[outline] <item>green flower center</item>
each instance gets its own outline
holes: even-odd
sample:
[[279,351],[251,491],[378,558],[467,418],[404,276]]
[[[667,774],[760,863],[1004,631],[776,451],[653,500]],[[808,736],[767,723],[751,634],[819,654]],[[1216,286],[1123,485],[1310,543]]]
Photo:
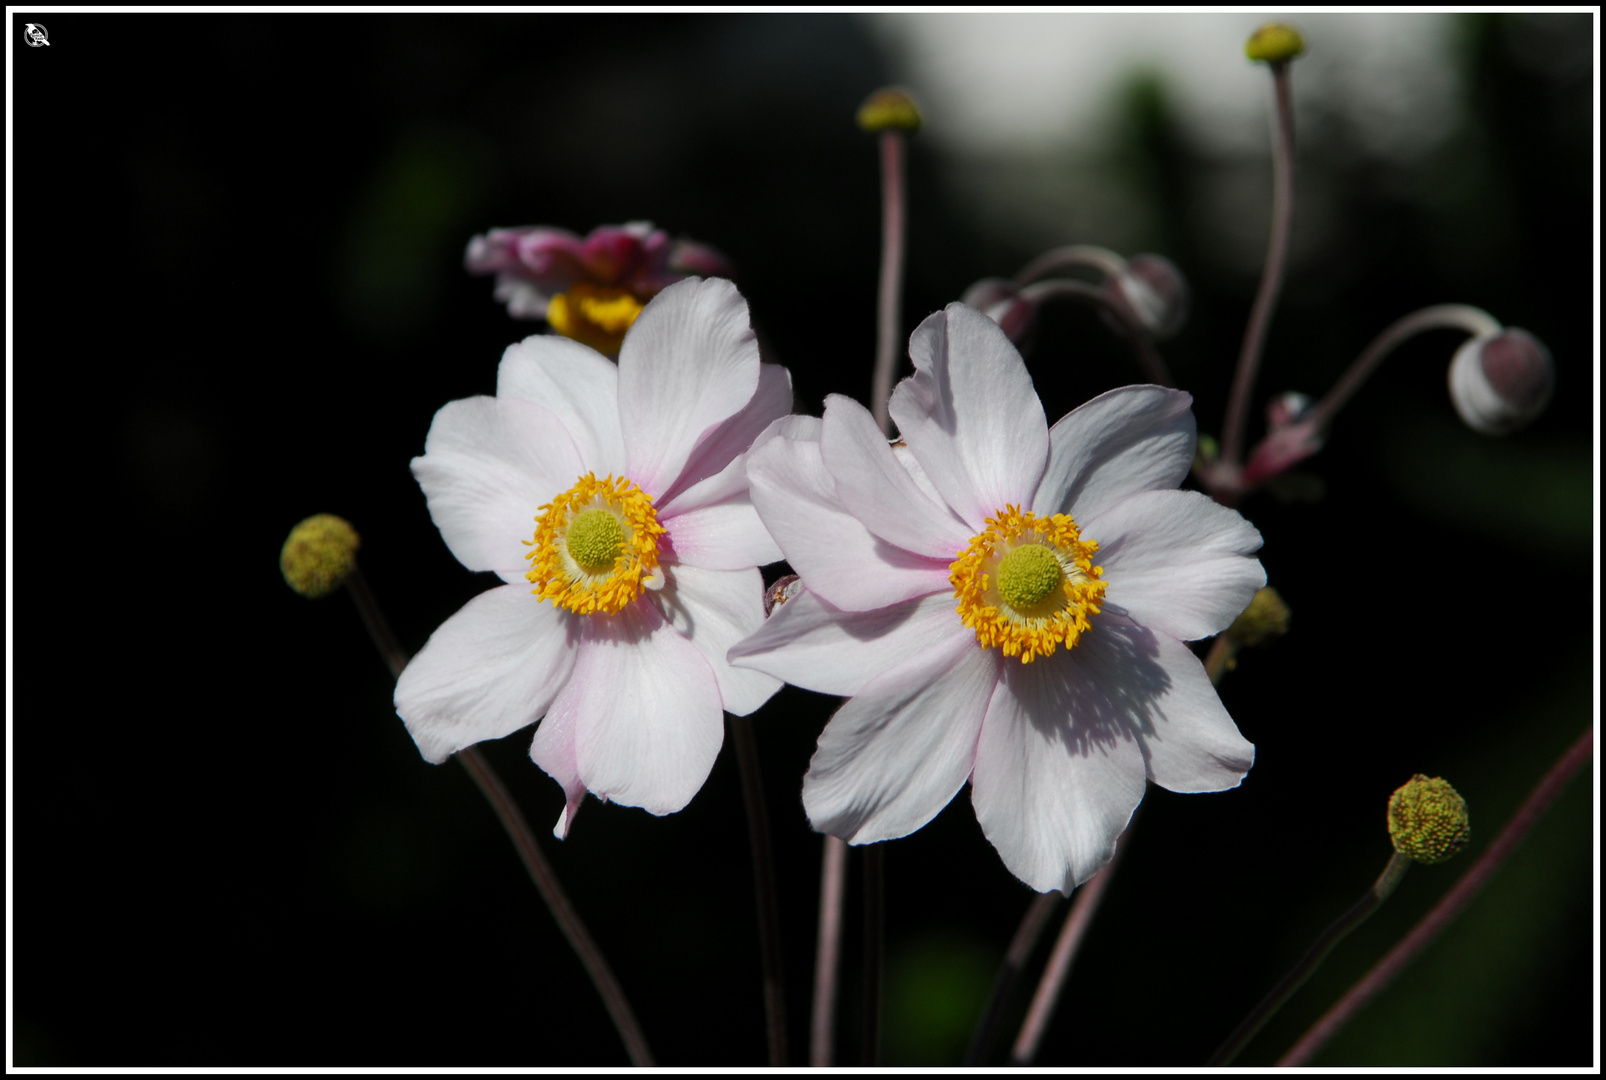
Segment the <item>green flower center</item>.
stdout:
[[570,521],[565,541],[568,553],[577,565],[589,574],[598,574],[612,569],[623,551],[626,539],[623,525],[614,514],[605,509],[595,507],[584,511]]
[[1009,605],[1019,611],[1028,611],[1040,605],[1060,588],[1065,576],[1058,557],[1050,548],[1039,544],[1026,544],[1012,548],[999,562],[997,573],[997,586],[999,594]]

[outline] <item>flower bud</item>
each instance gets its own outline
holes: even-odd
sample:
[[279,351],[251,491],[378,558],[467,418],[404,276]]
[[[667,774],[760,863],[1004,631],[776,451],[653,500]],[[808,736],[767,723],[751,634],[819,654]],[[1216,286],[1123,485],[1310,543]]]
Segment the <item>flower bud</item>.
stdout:
[[340,587],[354,568],[361,539],[349,522],[333,514],[318,514],[303,520],[292,529],[281,551],[281,570],[287,583],[296,592],[311,599],[322,598]]
[[1543,411],[1553,394],[1555,379],[1554,363],[1547,348],[1527,331],[1510,327],[1497,334],[1475,337],[1463,344],[1453,358],[1448,375],[1450,393],[1458,413],[1469,426],[1485,435],[1506,435],[1524,427]]
[[1395,791],[1389,801],[1387,815],[1389,832],[1396,851],[1418,862],[1435,863],[1448,859],[1464,847],[1470,837],[1468,809],[1465,801],[1447,781],[1418,774]]
[[1274,588],[1266,585],[1257,591],[1248,606],[1234,621],[1226,632],[1237,644],[1250,646],[1261,646],[1287,634],[1291,613],[1289,607]]
[[857,114],[857,123],[862,130],[873,133],[888,130],[900,130],[913,134],[920,129],[922,122],[921,114],[912,97],[907,91],[895,86],[876,91],[861,106]]
[[1249,59],[1273,64],[1287,62],[1302,54],[1305,48],[1302,36],[1293,27],[1278,23],[1266,23],[1256,30],[1245,45],[1245,54]]
[[782,577],[765,590],[763,598],[766,619],[778,608],[794,598],[803,587],[799,575],[790,574]]
[[1139,254],[1126,261],[1121,271],[1107,279],[1104,289],[1119,296],[1149,333],[1157,339],[1169,338],[1179,331],[1186,320],[1189,304],[1189,291],[1185,278],[1171,261],[1159,255]]
[[1313,401],[1308,395],[1292,391],[1287,391],[1273,398],[1267,405],[1267,414],[1268,430],[1274,430],[1286,427],[1299,421],[1311,408]]
[[969,286],[960,301],[984,313],[1001,327],[1013,344],[1020,345],[1036,326],[1037,305],[1020,295],[1020,290],[1012,281],[1000,278],[985,278]]

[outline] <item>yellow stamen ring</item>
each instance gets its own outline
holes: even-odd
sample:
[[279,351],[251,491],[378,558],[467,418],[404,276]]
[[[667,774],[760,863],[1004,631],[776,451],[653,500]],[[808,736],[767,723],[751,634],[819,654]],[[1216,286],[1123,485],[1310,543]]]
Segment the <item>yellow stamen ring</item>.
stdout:
[[547,321],[556,332],[605,353],[617,354],[627,331],[643,309],[643,304],[629,290],[581,283],[572,286],[568,292],[554,295],[548,300]]
[[540,508],[533,540],[523,541],[533,549],[524,556],[533,564],[525,577],[537,587],[531,593],[578,614],[614,614],[659,580],[657,538],[666,531],[657,521],[650,497],[627,478],[598,480],[589,472],[567,491]]
[[1097,614],[1108,584],[1099,579],[1103,569],[1091,563],[1099,544],[1083,538],[1070,515],[1040,516],[1011,505],[986,519],[987,529],[973,538],[950,566],[950,579],[958,601],[957,610],[964,625],[973,628],[982,647],[1000,647],[1005,656],[1018,656],[1024,664],[1054,653],[1061,644],[1069,650],[1091,626],[1088,615]]

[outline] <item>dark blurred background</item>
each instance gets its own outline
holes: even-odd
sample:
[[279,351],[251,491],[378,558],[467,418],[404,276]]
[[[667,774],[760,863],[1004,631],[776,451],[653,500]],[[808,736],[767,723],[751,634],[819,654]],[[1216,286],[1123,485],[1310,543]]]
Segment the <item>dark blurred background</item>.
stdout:
[[[424,763],[390,706],[391,682],[345,595],[308,603],[285,588],[275,560],[288,528],[312,512],[339,512],[361,531],[367,575],[409,649],[491,581],[465,572],[442,544],[407,468],[441,404],[492,390],[500,351],[537,327],[512,321],[460,264],[468,236],[492,226],[650,221],[728,252],[769,350],[792,370],[800,411],[817,413],[827,392],[868,396],[880,219],[874,144],[851,120],[868,92],[902,75],[877,28],[846,15],[134,15],[13,14],[13,378],[12,1063],[63,1066],[624,1065],[601,1004],[463,769]],[[1316,502],[1254,496],[1242,509],[1265,534],[1264,566],[1294,612],[1290,636],[1244,658],[1221,692],[1259,758],[1240,790],[1196,797],[1151,790],[1038,1059],[1045,1066],[1195,1066],[1385,864],[1387,795],[1416,772],[1447,776],[1469,800],[1476,838],[1456,863],[1413,870],[1388,906],[1344,944],[1240,1060],[1266,1065],[1435,902],[1494,836],[1549,764],[1592,722],[1593,28],[1589,15],[1459,16],[1452,39],[1460,107],[1411,170],[1383,168],[1360,131],[1314,118],[1301,151],[1296,261],[1271,333],[1257,403],[1286,388],[1320,394],[1383,325],[1429,302],[1474,303],[1547,342],[1559,369],[1555,403],[1527,432],[1496,442],[1461,427],[1444,392],[1453,335],[1420,337],[1383,366],[1305,469]],[[1194,288],[1193,320],[1163,351],[1214,434],[1256,280],[1270,209],[1262,195],[1224,222],[1210,190],[1268,191],[1269,160],[1217,151],[1179,125],[1176,88],[1151,67],[1111,91],[1108,140],[1095,152],[961,162],[936,139],[912,143],[906,331],[984,275],[1005,275],[1056,243],[1118,243],[1171,256]],[[529,732],[483,747],[519,799],[667,1065],[762,1065],[762,1006],[745,817],[729,748],[690,807],[666,819],[590,800],[566,843],[549,840],[561,791],[527,759]],[[1466,914],[1316,1061],[1330,1065],[1579,1066],[1593,1060],[1593,771],[1575,782]],[[889,846],[884,1056],[887,1064],[956,1064],[1014,927],[1032,898],[986,844],[964,792],[930,826]],[[755,718],[778,854],[794,1061],[804,1061],[820,847],[799,806],[799,781],[834,700],[788,688]],[[1122,344],[1087,309],[1050,309],[1029,360],[1051,419],[1098,392],[1139,378]],[[1118,186],[1129,212],[1006,238],[984,225],[1002,211],[960,180],[961,167],[1004,175],[1036,168],[1045,187]],[[853,860],[839,1061],[857,1061],[858,859]],[[50,47],[27,48],[22,23],[44,19]]]

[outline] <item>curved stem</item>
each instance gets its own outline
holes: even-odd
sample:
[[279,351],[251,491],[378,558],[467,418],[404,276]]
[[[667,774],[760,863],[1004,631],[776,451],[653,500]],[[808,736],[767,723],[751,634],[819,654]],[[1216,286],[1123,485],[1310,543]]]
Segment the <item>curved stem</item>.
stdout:
[[1071,268],[1092,268],[1100,271],[1108,277],[1115,277],[1124,269],[1126,261],[1121,255],[1108,249],[1091,245],[1071,245],[1053,249],[1035,258],[1018,272],[1014,279],[1015,285],[1023,287],[1040,279],[1057,270]]
[[871,403],[873,415],[884,433],[890,434],[888,403],[891,393],[901,319],[901,303],[905,234],[904,134],[890,128],[881,132],[879,139],[882,167],[883,193],[883,239],[878,301],[877,344]]
[[1151,336],[1127,305],[1114,294],[1084,282],[1067,279],[1048,279],[1023,287],[1018,295],[1032,303],[1039,303],[1044,300],[1063,297],[1100,305],[1118,320],[1132,344],[1136,358],[1149,381],[1167,387],[1176,386],[1168,368],[1156,350]]
[[774,864],[758,759],[750,718],[731,716],[730,723],[748,817],[760,938],[768,1046],[771,1067],[784,1067],[787,1063],[787,1038],[782,965],[782,946]]
[[1206,1063],[1210,1066],[1228,1065],[1291,996],[1299,989],[1338,943],[1377,910],[1399,884],[1413,862],[1409,857],[1396,852],[1371,888],[1358,902],[1320,935],[1301,959],[1273,988],[1229,1036]]
[[546,902],[564,935],[591,977],[624,1043],[632,1064],[641,1067],[652,1067],[654,1062],[643,1033],[616,978],[561,887],[521,812],[493,769],[475,747],[468,747],[453,755],[467,770],[499,818],[542,897]]
[[1042,1037],[1052,1016],[1069,970],[1088,927],[1101,901],[1124,847],[1122,844],[1107,865],[1078,889],[1063,928],[1051,954],[1011,1053],[1010,1065],[1030,1065],[1034,1060]]
[[1304,1066],[1328,1040],[1403,969],[1453,920],[1506,860],[1571,779],[1593,756],[1593,731],[1591,726],[1568,748],[1544,776],[1489,848],[1427,915],[1404,938],[1307,1031],[1275,1065],[1281,1067]]
[[1397,347],[1415,335],[1431,329],[1461,329],[1474,336],[1498,334],[1503,329],[1499,322],[1482,310],[1468,305],[1449,304],[1428,307],[1403,317],[1392,324],[1374,339],[1340,379],[1300,422],[1319,430],[1345,405],[1383,359]]
[[[586,969],[616,1027],[633,1065],[648,1068],[655,1063],[639,1024],[617,980],[560,885],[519,808],[487,760],[472,746],[453,755],[466,769],[495,812],[560,929]],[[345,583],[375,644],[393,677],[398,678],[410,659],[397,640],[359,566],[354,566]]]
[[846,877],[847,843],[838,837],[826,835],[823,846],[815,979],[811,1021],[810,1066],[830,1067],[833,1054],[836,993],[842,931],[842,918]]
[[1234,468],[1241,464],[1248,405],[1258,369],[1265,336],[1283,279],[1292,218],[1294,191],[1294,154],[1289,62],[1271,63],[1276,101],[1275,117],[1272,224],[1265,267],[1246,331],[1224,422],[1221,460]]
[[1051,915],[1063,898],[1057,891],[1037,895],[1029,906],[1008,948],[984,1010],[962,1064],[967,1067],[979,1065],[993,1041],[1002,1016],[1003,1008]]

